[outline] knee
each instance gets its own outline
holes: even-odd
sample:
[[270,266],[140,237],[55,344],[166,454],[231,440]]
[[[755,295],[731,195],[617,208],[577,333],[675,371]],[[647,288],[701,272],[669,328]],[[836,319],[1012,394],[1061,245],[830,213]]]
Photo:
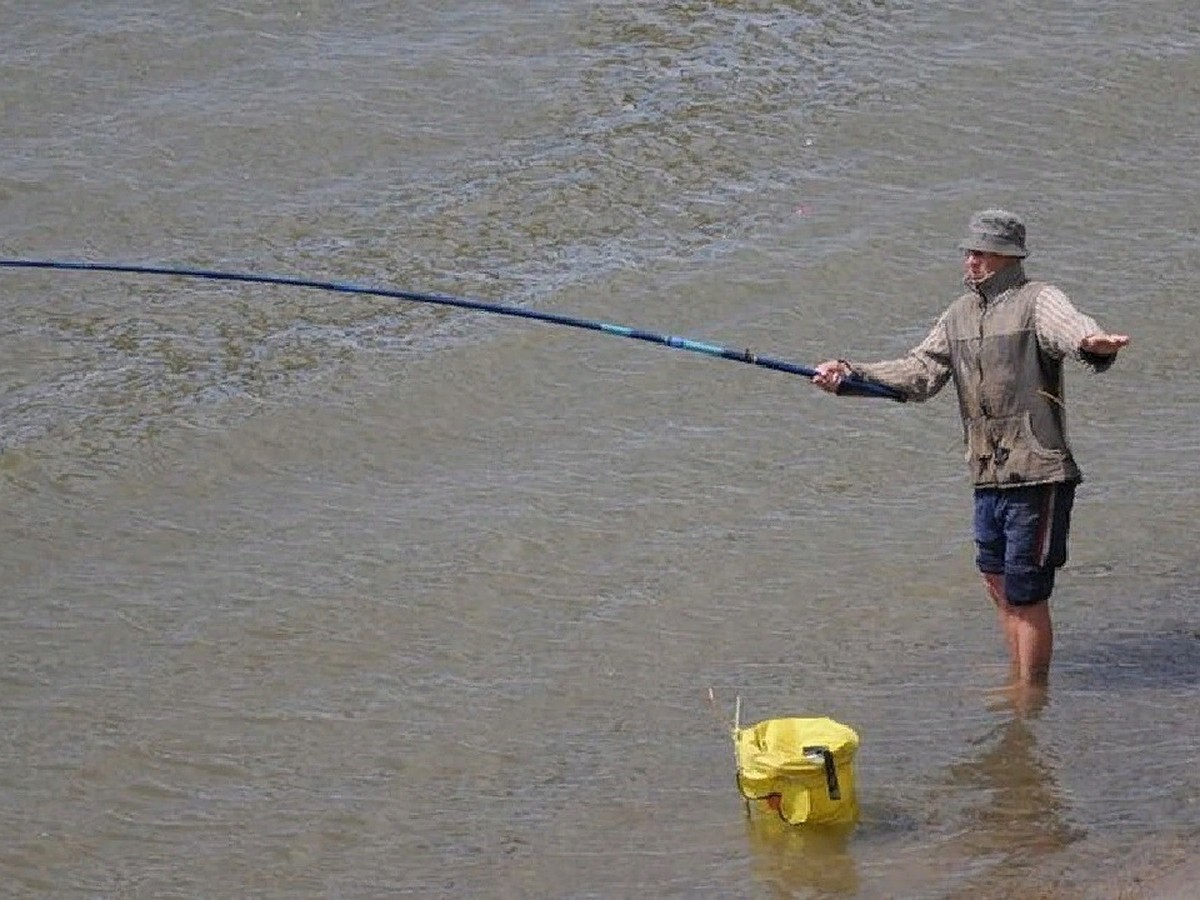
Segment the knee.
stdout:
[[1049,619],[1049,603],[1047,599],[1029,603],[1015,604],[1009,604],[1007,608],[1009,614],[1020,620],[1033,623],[1039,623]]
[[986,591],[991,600],[999,607],[1003,607],[1007,606],[1007,599],[1005,591],[1003,574],[983,573],[983,577]]

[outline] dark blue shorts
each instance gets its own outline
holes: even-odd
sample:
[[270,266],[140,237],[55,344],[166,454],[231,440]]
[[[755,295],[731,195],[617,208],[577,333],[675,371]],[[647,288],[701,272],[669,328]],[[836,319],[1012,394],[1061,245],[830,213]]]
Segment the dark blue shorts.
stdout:
[[1004,574],[1005,598],[1012,605],[1034,604],[1047,600],[1052,592],[1056,570],[1067,562],[1067,541],[1076,484],[1072,482],[1000,489],[976,488],[974,525],[978,569],[985,574]]

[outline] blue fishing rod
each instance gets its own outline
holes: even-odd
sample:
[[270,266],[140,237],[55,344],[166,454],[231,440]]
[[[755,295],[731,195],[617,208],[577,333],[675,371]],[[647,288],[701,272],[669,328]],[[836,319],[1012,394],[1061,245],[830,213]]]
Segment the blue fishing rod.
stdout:
[[[0,266],[12,268],[67,270],[165,276],[298,287],[344,293],[377,296],[419,303],[440,305],[535,320],[653,343],[810,378],[817,373],[815,369],[771,357],[758,355],[749,350],[734,350],[717,345],[610,323],[434,293],[423,293],[367,286],[348,282],[324,281],[246,273],[200,269],[78,261],[23,259],[0,259]],[[904,403],[905,395],[888,387],[852,377],[842,381],[838,393],[854,396],[880,397]]]

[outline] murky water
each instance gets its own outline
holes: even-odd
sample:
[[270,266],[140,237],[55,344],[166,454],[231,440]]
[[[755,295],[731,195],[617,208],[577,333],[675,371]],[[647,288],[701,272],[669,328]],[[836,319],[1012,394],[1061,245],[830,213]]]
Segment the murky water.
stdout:
[[[440,291],[677,334],[812,364],[833,354],[880,359],[911,347],[957,290],[956,232],[974,207],[1003,204],[1027,215],[1032,269],[1135,343],[1107,376],[1068,373],[1073,441],[1084,470],[1069,565],[1054,599],[1059,640],[1048,705],[1023,718],[993,697],[1004,663],[969,548],[969,500],[951,395],[919,407],[829,398],[792,376],[571,329],[355,295],[144,277],[0,269],[0,567],[0,881],[11,896],[862,896],[1004,896],[1054,864],[1062,890],[1119,878],[1116,848],[1194,836],[1200,814],[1195,454],[1200,445],[1191,276],[1199,260],[1193,162],[1200,125],[1200,17],[1189,3],[954,3],[307,3],[0,3],[0,255],[197,266]],[[832,843],[743,816],[728,733],[736,696],[745,720],[827,714],[856,727],[862,823],[848,841]]]

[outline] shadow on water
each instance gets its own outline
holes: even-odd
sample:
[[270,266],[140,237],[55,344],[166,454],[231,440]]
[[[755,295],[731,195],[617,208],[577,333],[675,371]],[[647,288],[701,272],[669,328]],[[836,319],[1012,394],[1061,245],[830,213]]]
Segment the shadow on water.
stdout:
[[1102,690],[1178,688],[1200,685],[1200,624],[1177,624],[1152,631],[1129,631],[1102,637],[1062,658],[1055,676],[1056,685],[1069,689]]

